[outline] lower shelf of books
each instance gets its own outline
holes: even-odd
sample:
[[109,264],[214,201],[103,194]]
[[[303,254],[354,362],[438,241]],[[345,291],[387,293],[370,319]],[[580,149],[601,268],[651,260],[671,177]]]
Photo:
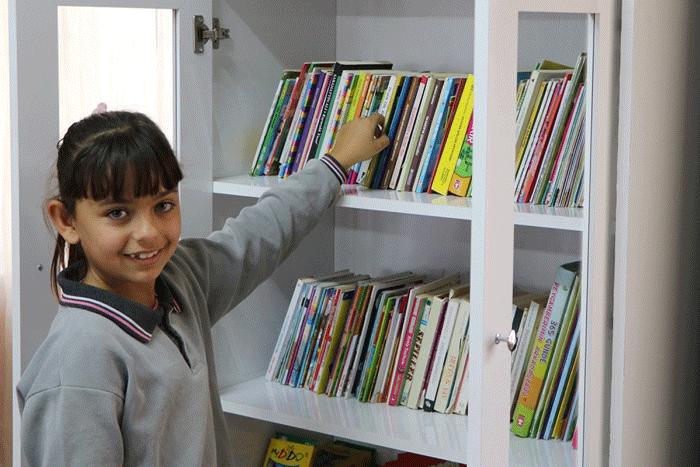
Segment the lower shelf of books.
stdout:
[[466,462],[468,416],[434,413],[376,403],[361,403],[357,400],[316,394],[306,389],[292,387],[268,381],[261,377],[221,390],[222,407],[225,412],[298,428],[386,448],[433,456],[438,453],[441,458],[458,462]]
[[[221,390],[221,400],[224,412],[277,424],[284,425],[399,451],[406,451],[463,463],[467,463],[467,434],[468,416],[432,413],[384,404],[361,403],[355,399],[319,395],[305,389],[286,386],[261,377]],[[521,438],[510,434],[510,467],[576,467],[576,451],[572,449],[570,442]]]

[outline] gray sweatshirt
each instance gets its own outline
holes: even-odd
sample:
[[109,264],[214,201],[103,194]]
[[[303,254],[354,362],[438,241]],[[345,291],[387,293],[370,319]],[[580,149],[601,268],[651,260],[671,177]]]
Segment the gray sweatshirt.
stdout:
[[159,309],[150,309],[118,295],[80,283],[74,267],[67,268],[58,276],[63,295],[48,335],[23,373],[17,388],[21,416],[21,440],[24,457],[30,466],[131,466],[158,467],[233,466],[215,372],[210,327],[265,280],[313,228],[337,198],[346,175],[344,169],[326,155],[320,160],[311,160],[304,169],[265,193],[254,206],[243,209],[237,217],[228,219],[223,228],[204,239],[183,239],[156,283]]

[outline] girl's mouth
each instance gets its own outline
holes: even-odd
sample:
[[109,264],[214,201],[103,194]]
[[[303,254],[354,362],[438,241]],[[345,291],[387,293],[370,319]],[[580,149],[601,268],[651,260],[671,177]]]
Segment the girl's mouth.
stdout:
[[147,252],[142,252],[130,254],[126,254],[126,256],[132,259],[145,261],[151,259],[155,258],[160,252],[162,250],[157,250],[153,251]]

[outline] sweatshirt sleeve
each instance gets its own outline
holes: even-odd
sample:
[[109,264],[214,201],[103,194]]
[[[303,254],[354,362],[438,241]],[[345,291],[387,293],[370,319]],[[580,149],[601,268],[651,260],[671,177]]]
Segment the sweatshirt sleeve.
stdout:
[[107,467],[123,465],[124,449],[119,422],[123,401],[119,396],[109,392],[86,388],[59,386],[34,394],[22,403],[21,431],[24,458],[28,466],[102,466]]
[[186,248],[206,248],[210,252],[190,251],[191,258],[200,258],[197,267],[205,291],[211,323],[215,322],[252,292],[258,285],[271,276],[277,267],[286,259],[302,240],[318,223],[340,195],[340,185],[348,178],[344,168],[327,154],[320,159],[309,161],[305,168],[265,192],[254,205],[241,210],[238,216],[228,218],[222,229],[211,234],[205,242],[188,244],[186,240],[180,243]]

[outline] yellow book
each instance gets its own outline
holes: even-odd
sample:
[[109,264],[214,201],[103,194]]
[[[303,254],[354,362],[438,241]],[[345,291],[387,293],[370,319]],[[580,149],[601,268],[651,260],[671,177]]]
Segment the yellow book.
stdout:
[[516,160],[516,173],[518,173],[525,149],[529,140],[529,136],[531,132],[537,117],[537,109],[544,96],[548,81],[542,81],[540,84],[536,99],[535,100],[535,105],[529,117],[528,121],[521,143],[517,149]]
[[474,75],[469,73],[462,96],[459,101],[454,119],[452,123],[452,128],[449,132],[442,155],[439,160],[434,179],[431,187],[432,191],[443,195],[447,194],[449,185],[468,127],[469,121],[473,109]]
[[314,453],[315,447],[311,445],[303,444],[281,439],[273,438],[270,441],[264,462],[261,466],[266,467],[311,467]]
[[356,73],[353,79],[353,88],[352,95],[349,107],[345,118],[344,123],[354,118],[358,104],[362,95],[362,90],[364,86],[365,81],[368,75],[368,72],[360,72]]
[[351,284],[338,289],[338,302],[333,313],[332,320],[323,338],[320,361],[317,374],[315,375],[311,390],[319,394],[325,392],[327,385],[330,371],[335,358],[338,346],[345,324],[348,312],[354,296],[355,284]]

